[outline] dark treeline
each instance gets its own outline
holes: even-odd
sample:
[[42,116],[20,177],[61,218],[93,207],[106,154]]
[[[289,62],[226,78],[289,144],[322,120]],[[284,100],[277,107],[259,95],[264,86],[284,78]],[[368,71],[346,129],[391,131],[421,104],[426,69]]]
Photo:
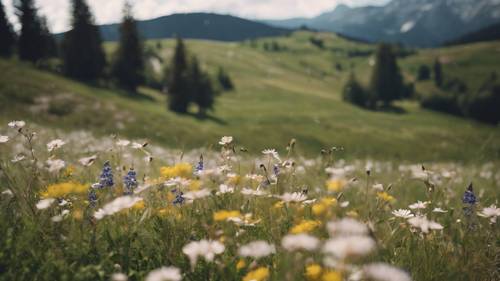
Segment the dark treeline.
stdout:
[[[213,109],[217,93],[224,91],[231,91],[234,87],[233,82],[225,70],[221,68],[213,79],[202,68],[196,56],[188,54],[183,41],[179,38],[175,53],[167,69],[161,77],[145,77],[154,76],[148,63],[151,58],[162,61],[153,49],[144,47],[132,13],[132,6],[126,1],[123,12],[123,18],[120,28],[120,41],[111,58],[107,60],[100,33],[88,4],[85,0],[71,0],[71,23],[70,30],[65,33],[59,45],[55,41],[48,27],[46,18],[40,16],[33,0],[15,0],[14,5],[21,26],[17,35],[6,15],[4,6],[0,0],[0,56],[5,57],[17,56],[20,60],[28,61],[40,66],[48,59],[56,58],[60,67],[50,68],[62,73],[70,78],[99,85],[114,85],[131,94],[137,94],[139,86],[144,85],[153,86],[158,89],[167,89],[168,95],[168,108],[179,113],[187,113],[193,103],[198,107],[198,116],[205,117],[208,111]],[[161,49],[161,43],[156,44],[157,49]]]

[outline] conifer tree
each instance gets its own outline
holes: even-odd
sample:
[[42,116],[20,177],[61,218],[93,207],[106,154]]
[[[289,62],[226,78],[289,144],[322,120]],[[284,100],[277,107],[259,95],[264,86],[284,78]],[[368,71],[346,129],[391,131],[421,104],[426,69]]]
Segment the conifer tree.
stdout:
[[139,33],[137,29],[136,22],[133,18],[131,5],[127,2],[124,8],[124,17],[120,29],[121,35],[120,40],[120,44],[116,52],[112,69],[112,74],[120,86],[130,91],[136,91],[137,87],[144,81],[144,69],[143,48]]
[[234,85],[231,79],[224,69],[221,67],[220,66],[218,71],[217,78],[217,79],[222,88],[226,91],[229,91],[234,89]]
[[48,26],[47,20],[44,16],[40,18],[41,28],[41,34],[43,43],[44,44],[40,47],[43,48],[43,56],[46,57],[56,57],[58,54],[58,47],[54,37],[51,33]]
[[73,78],[88,81],[97,79],[102,75],[106,63],[105,54],[102,47],[102,42],[98,27],[94,23],[93,17],[89,8],[85,0],[72,0],[72,18],[71,23],[72,29],[65,34],[62,45],[62,49],[63,69],[65,74]]
[[180,113],[185,113],[188,111],[188,107],[192,99],[189,83],[190,83],[189,78],[188,62],[186,53],[186,49],[183,40],[178,36],[174,55],[170,66],[167,81],[167,86],[169,97],[168,101],[170,110]]
[[7,57],[11,56],[13,52],[14,48],[15,40],[15,34],[5,12],[5,8],[2,2],[0,0],[0,56]]
[[343,89],[343,99],[346,101],[359,106],[362,107],[368,106],[369,101],[368,98],[369,98],[367,94],[363,88],[357,80],[354,74],[355,73],[351,73],[348,80]]
[[43,36],[43,32],[40,18],[38,17],[36,8],[33,0],[18,0],[15,6],[21,27],[20,35],[18,41],[18,51],[20,59],[35,62],[41,59],[45,56],[45,40]]
[[212,110],[214,103],[214,92],[209,76],[200,69],[199,63],[197,58],[193,57],[190,63],[188,75],[190,82],[190,88],[191,96],[198,107],[199,110],[198,113],[200,117],[205,117],[208,110]]
[[434,65],[434,81],[436,86],[440,88],[443,86],[443,76],[442,67],[440,62],[439,59],[436,59]]
[[393,101],[401,98],[403,90],[403,79],[396,61],[396,57],[392,50],[391,46],[387,44],[380,44],[376,53],[376,60],[372,75],[370,86],[372,93],[377,100],[382,101],[385,105],[389,105]]

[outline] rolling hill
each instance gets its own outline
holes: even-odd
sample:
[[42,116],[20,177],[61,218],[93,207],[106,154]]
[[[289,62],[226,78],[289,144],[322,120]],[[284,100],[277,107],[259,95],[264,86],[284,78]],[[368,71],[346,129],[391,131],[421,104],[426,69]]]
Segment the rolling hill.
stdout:
[[454,45],[466,44],[479,42],[483,42],[500,40],[500,23],[497,23],[473,32],[469,33],[447,43],[445,45],[451,46]]
[[[405,102],[397,104],[405,113],[378,112],[366,111],[345,103],[341,99],[342,87],[352,69],[364,84],[370,77],[370,54],[376,46],[355,43],[329,33],[296,32],[290,36],[267,38],[245,43],[229,43],[199,40],[187,40],[189,52],[197,54],[205,69],[213,74],[221,65],[230,73],[236,85],[236,91],[224,94],[217,100],[216,109],[208,120],[200,120],[190,115],[178,115],[166,110],[165,95],[150,89],[141,89],[142,96],[131,97],[117,91],[85,85],[51,73],[40,71],[27,64],[12,60],[0,60],[0,70],[4,73],[0,78],[0,123],[19,118],[45,126],[68,131],[87,130],[97,135],[118,134],[121,138],[146,139],[158,144],[187,149],[208,146],[224,135],[233,135],[238,143],[245,143],[251,153],[257,153],[266,148],[282,149],[291,138],[296,138],[298,151],[314,158],[323,147],[344,146],[346,151],[336,156],[344,158],[417,161],[481,161],[498,160],[500,156],[500,132],[497,128],[471,121],[421,109],[416,102]],[[422,51],[399,62],[407,78],[412,80],[420,64],[431,64],[436,57],[443,57],[445,74],[466,76],[472,89],[488,74],[499,65],[500,43],[488,43]],[[163,40],[158,54],[168,61],[172,54],[174,40]],[[285,47],[279,52],[264,51],[263,44],[273,42]],[[435,91],[430,81],[416,84],[418,91]],[[312,36],[323,39],[326,47],[321,50],[309,42]],[[106,48],[109,53],[116,47],[116,43],[107,43]],[[158,40],[150,40],[146,44],[156,48]]]
[[[190,13],[188,14],[175,14],[149,20],[138,21],[138,29],[144,39],[157,39],[172,38],[179,34],[182,38],[195,39],[205,39],[223,41],[240,41],[253,38],[284,35],[291,31],[284,28],[274,27],[261,23],[248,20],[228,15],[221,15],[209,13]],[[119,38],[119,24],[101,25],[100,30],[104,41],[117,41]]]

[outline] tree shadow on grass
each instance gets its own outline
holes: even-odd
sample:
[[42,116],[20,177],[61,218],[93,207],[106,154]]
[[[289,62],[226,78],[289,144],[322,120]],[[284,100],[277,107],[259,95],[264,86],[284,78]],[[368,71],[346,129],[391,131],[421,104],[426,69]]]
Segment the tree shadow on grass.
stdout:
[[392,105],[383,105],[379,107],[378,107],[376,111],[387,113],[400,114],[406,114],[407,112],[404,108],[396,105]]
[[190,112],[184,114],[193,117],[202,122],[209,121],[213,122],[219,125],[224,125],[224,126],[228,125],[228,122],[218,117],[208,114],[202,115],[195,113]]

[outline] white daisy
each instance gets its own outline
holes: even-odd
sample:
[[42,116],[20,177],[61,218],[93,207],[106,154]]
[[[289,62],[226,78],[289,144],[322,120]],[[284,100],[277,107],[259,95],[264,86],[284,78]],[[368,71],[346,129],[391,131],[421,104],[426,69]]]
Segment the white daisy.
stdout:
[[434,208],[432,212],[437,213],[446,213],[449,211],[445,210],[441,209],[443,208],[437,207],[435,208]]
[[202,190],[186,192],[184,195],[184,197],[188,200],[192,201],[196,199],[201,199],[207,197],[211,195],[211,193],[209,189],[200,189]]
[[48,199],[43,199],[39,201],[36,205],[36,208],[40,210],[43,210],[49,208],[55,201],[55,199],[51,198],[46,198]]
[[26,124],[24,121],[12,121],[8,123],[8,125],[10,128],[17,129],[23,128]]
[[219,191],[216,194],[218,195],[230,193],[234,193],[234,187],[231,187],[227,185],[223,184],[222,183],[219,187]]
[[382,184],[375,184],[371,187],[374,189],[378,191],[384,191],[384,188]]
[[127,196],[123,196],[117,198],[103,206],[104,207],[95,212],[94,216],[98,221],[106,216],[109,216],[119,212],[123,210],[128,209],[132,207],[137,203],[143,200],[142,198],[138,197]]
[[396,217],[402,218],[406,219],[414,217],[410,210],[404,209],[400,209],[392,211],[392,214]]
[[490,222],[493,224],[494,223],[496,223],[497,217],[500,217],[500,208],[497,208],[496,205],[492,205],[489,207],[483,208],[477,215],[486,218],[490,218]]
[[263,196],[267,194],[267,193],[263,191],[258,189],[256,190],[249,188],[242,188],[241,193],[241,194],[245,195],[258,196]]
[[278,161],[281,162],[281,160],[278,153],[275,149],[266,149],[262,151],[263,154],[274,158]]
[[312,251],[316,250],[319,245],[319,239],[313,236],[306,234],[297,234],[295,235],[291,234],[283,237],[282,241],[282,245],[286,250],[291,251],[304,250],[308,251]]
[[91,156],[79,159],[78,162],[82,165],[86,167],[88,167],[92,165],[95,161],[97,159],[97,155],[93,155]]
[[9,137],[7,136],[0,135],[0,144],[3,143],[7,143],[9,141]]
[[419,201],[415,203],[410,205],[409,206],[410,209],[425,209],[429,203],[430,202],[423,202]]
[[268,256],[275,253],[276,252],[275,247],[273,244],[269,244],[268,242],[264,241],[255,241],[248,244],[241,246],[238,251],[238,254],[243,257],[251,257],[255,259],[257,259]]
[[295,192],[291,193],[285,193],[282,195],[276,197],[278,198],[285,202],[295,202],[299,203],[303,201],[307,200],[307,196],[301,192]]
[[231,136],[224,136],[224,138],[223,136],[219,142],[220,145],[228,145],[232,143],[233,139],[233,137]]
[[113,273],[111,277],[111,281],[127,281],[128,279],[128,278],[125,274],[121,273]]
[[162,267],[160,268],[149,272],[145,279],[145,281],[180,281],[182,278],[181,272],[179,268],[173,267]]

